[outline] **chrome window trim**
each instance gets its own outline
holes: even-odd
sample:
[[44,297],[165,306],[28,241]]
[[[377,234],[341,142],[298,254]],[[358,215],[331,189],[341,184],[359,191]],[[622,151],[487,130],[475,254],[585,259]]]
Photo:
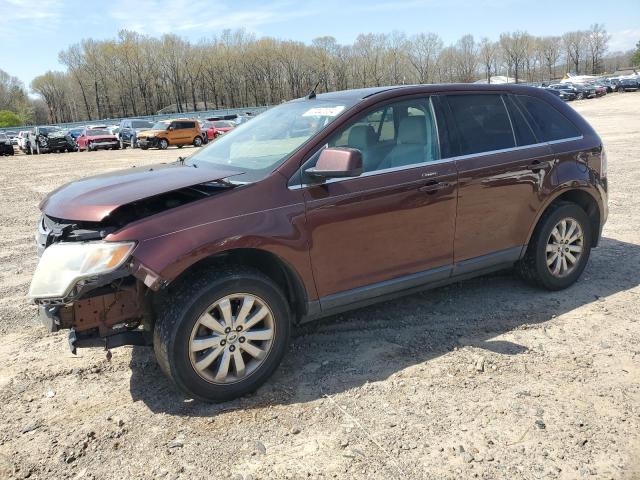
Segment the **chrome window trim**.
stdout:
[[507,107],[504,97],[504,95],[500,95],[500,98],[502,102],[505,111],[507,115],[512,133],[513,140],[514,144],[514,148],[518,146],[518,143],[516,137],[515,131],[509,110]]
[[[404,166],[394,167],[366,172],[356,177],[347,177],[330,179],[322,183],[306,184],[294,185],[288,186],[288,190],[295,190],[310,187],[351,180],[371,176],[424,167],[431,165],[435,165],[467,159],[481,156],[485,156],[511,152],[534,147],[547,146],[574,141],[581,140],[585,137],[581,135],[579,136],[545,142],[513,147],[490,151],[450,157],[445,158],[433,161],[428,161]],[[314,156],[320,149],[313,153]],[[326,148],[324,144],[321,149]]]

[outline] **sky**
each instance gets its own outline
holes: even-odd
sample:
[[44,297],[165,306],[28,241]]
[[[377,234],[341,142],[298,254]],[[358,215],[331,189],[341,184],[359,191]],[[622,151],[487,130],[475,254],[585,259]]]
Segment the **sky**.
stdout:
[[558,8],[558,0],[262,0],[110,0],[97,2],[89,0],[0,0],[0,68],[22,80],[27,88],[34,77],[48,70],[65,70],[58,62],[58,52],[85,38],[104,39],[114,38],[122,28],[156,36],[171,32],[194,41],[215,36],[225,29],[243,28],[257,36],[265,36],[309,42],[319,36],[332,35],[341,43],[352,43],[359,33],[388,33],[398,29],[410,35],[421,32],[435,32],[448,44],[469,33],[478,39],[485,36],[496,40],[501,32],[523,30],[535,35],[558,35],[570,30],[585,29],[595,22],[603,23],[611,35],[610,51],[632,49],[640,39],[640,0],[617,0],[614,5],[601,0],[580,0]]

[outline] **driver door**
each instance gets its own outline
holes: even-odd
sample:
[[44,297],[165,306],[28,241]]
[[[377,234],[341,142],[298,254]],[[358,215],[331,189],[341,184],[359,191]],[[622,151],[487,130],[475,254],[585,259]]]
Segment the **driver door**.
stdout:
[[[363,155],[364,173],[358,177],[331,179],[319,184],[302,174],[307,224],[310,240],[310,253],[315,281],[323,310],[448,277],[452,267],[457,185],[456,163],[441,160],[434,110],[429,98],[418,98],[384,105],[364,114],[331,138],[327,146],[342,146],[360,149]],[[303,170],[315,166],[319,152],[304,164]]]

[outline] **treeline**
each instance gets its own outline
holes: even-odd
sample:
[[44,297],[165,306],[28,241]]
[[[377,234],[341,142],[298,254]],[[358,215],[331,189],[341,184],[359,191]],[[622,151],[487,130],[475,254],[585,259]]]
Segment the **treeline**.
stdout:
[[40,122],[46,122],[48,117],[47,111],[43,101],[30,99],[22,83],[19,79],[0,69],[0,128],[5,127],[10,127]]
[[65,72],[48,72],[34,79],[30,87],[46,101],[51,122],[57,122],[154,114],[162,110],[175,112],[274,104],[307,94],[319,81],[319,92],[378,85],[447,82],[469,82],[497,75],[507,75],[521,81],[539,81],[560,77],[567,72],[579,74],[609,72],[628,65],[633,52],[608,54],[609,36],[602,24],[594,24],[588,30],[569,32],[561,36],[537,37],[524,32],[503,33],[497,41],[466,35],[451,45],[445,45],[436,33],[424,33],[408,36],[401,32],[386,34],[360,34],[351,45],[341,45],[331,36],[317,38],[309,44],[295,41],[256,37],[244,31],[226,31],[210,40],[193,43],[172,34],[156,38],[122,30],[116,39],[103,41],[85,40],[59,53],[59,61],[67,67]]

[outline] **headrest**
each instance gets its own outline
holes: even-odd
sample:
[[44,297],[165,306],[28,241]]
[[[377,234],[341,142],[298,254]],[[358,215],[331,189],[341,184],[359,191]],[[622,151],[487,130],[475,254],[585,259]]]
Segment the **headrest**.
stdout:
[[348,143],[349,147],[360,149],[365,149],[375,143],[376,139],[376,135],[374,130],[371,125],[355,125],[350,129],[348,139]]
[[410,116],[402,119],[399,125],[397,144],[427,144],[427,134],[424,116]]

